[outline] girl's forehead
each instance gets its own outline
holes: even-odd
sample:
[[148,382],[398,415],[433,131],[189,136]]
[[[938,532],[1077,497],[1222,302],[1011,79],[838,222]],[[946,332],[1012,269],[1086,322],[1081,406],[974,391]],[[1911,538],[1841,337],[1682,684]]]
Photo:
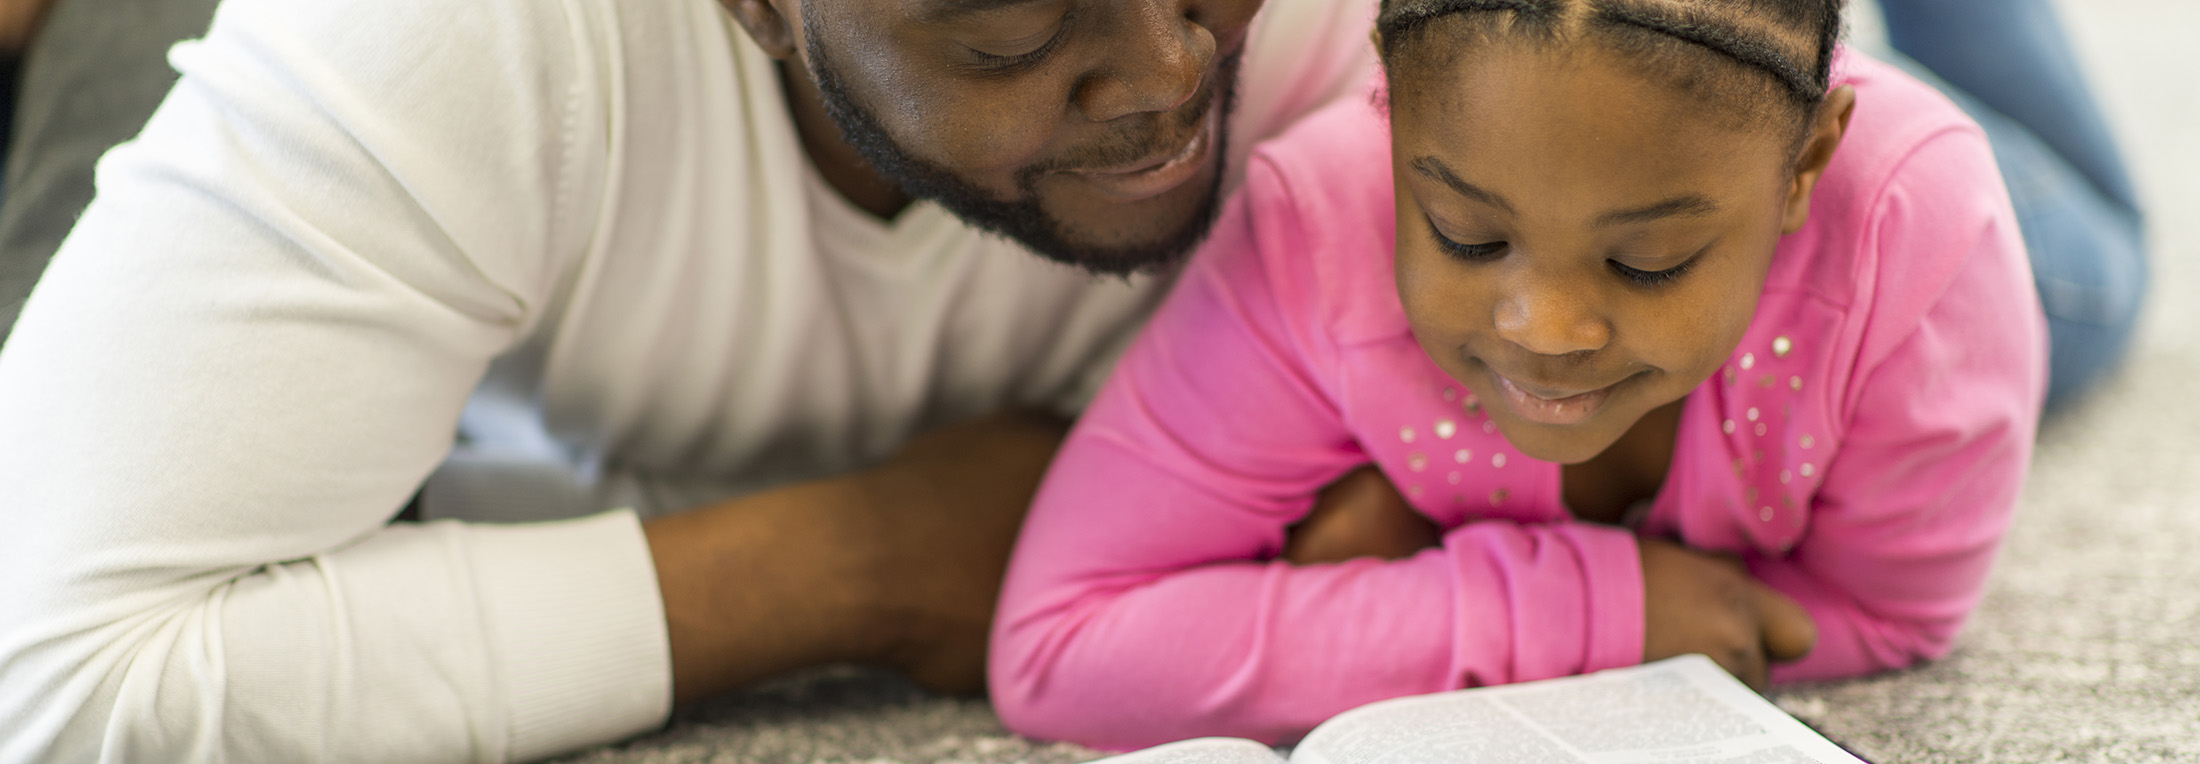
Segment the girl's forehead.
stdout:
[[1682,185],[1717,188],[1753,187],[1782,175],[1787,143],[1763,131],[1736,125],[1723,115],[1705,112],[1685,91],[1628,69],[1623,57],[1593,50],[1539,50],[1532,46],[1498,45],[1453,59],[1447,76],[1426,76],[1395,83],[1391,94],[1393,137],[1403,166],[1431,157],[1459,173],[1519,187],[1524,195],[1541,186],[1558,198],[1584,200],[1610,190],[1633,196],[1643,190]]
[[1482,46],[1444,62],[1441,68],[1397,85],[1392,94],[1393,107],[1446,121],[1487,122],[1537,120],[1574,132],[1617,126],[1727,134],[1740,137],[1753,131],[1722,104],[1708,103],[1689,88],[1686,76],[1645,72],[1626,54],[1593,44],[1543,46],[1501,43]]

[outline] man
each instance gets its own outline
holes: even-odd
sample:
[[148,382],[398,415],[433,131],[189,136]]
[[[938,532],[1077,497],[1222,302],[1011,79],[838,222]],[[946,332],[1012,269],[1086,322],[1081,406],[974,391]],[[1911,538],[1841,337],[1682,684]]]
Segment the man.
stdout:
[[[661,724],[673,699],[692,700],[800,666],[847,659],[892,665],[943,691],[979,688],[984,636],[1005,552],[1051,448],[1157,295],[1165,269],[1201,237],[1248,146],[1329,101],[1369,97],[1368,3],[1240,0],[484,0],[480,2],[229,0],[204,40],[172,55],[183,77],[140,137],[102,162],[98,193],[30,299],[0,359],[0,484],[9,486],[0,560],[0,760],[523,760],[606,742]],[[479,439],[438,471],[462,417]],[[387,523],[417,496],[423,524]]]

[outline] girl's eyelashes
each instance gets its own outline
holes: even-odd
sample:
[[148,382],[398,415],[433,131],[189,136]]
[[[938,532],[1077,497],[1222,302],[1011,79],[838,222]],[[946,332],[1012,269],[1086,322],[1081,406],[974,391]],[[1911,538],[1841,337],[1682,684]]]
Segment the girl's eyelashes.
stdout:
[[[1508,242],[1500,241],[1477,244],[1461,243],[1443,234],[1432,219],[1424,218],[1432,238],[1447,255],[1462,262],[1479,263],[1491,261],[1504,254]],[[1661,287],[1674,282],[1683,276],[1702,258],[1703,252],[1699,252],[1685,261],[1673,267],[1656,271],[1646,271],[1629,266],[1616,260],[1607,260],[1609,267],[1616,273],[1636,285],[1647,288]]]
[[1637,285],[1648,288],[1660,287],[1672,283],[1684,275],[1701,258],[1700,254],[1671,268],[1657,271],[1646,271],[1628,266],[1616,260],[1607,261],[1613,271]]
[[1483,262],[1493,259],[1504,251],[1507,242],[1500,241],[1477,244],[1464,244],[1450,238],[1442,233],[1432,220],[1424,218],[1427,223],[1430,234],[1439,247],[1452,257],[1465,262]]

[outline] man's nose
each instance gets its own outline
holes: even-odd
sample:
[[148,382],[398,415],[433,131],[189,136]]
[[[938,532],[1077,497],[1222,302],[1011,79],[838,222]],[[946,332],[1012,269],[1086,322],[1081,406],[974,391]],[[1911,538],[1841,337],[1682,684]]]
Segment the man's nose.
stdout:
[[1107,65],[1092,74],[1078,87],[1078,106],[1091,121],[1104,122],[1143,112],[1167,112],[1179,108],[1198,93],[1217,49],[1214,33],[1197,22],[1192,3],[1175,0],[1141,2],[1135,11],[1125,14],[1126,27]]

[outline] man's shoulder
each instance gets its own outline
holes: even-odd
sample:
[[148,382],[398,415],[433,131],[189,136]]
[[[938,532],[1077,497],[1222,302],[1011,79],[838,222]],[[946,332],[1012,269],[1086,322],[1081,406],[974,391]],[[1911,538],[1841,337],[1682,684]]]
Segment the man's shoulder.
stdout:
[[1268,48],[1305,55],[1330,56],[1363,48],[1372,51],[1371,32],[1378,7],[1375,3],[1341,2],[1334,0],[1265,0],[1257,18],[1249,45],[1255,48]]
[[[359,242],[378,242],[367,254],[382,267],[408,273],[416,260],[433,260],[439,270],[411,280],[439,284],[473,271],[539,310],[589,257],[611,210],[627,216],[630,226],[663,228],[646,195],[739,194],[738,177],[698,190],[699,181],[681,185],[675,165],[694,156],[667,138],[713,134],[716,126],[744,124],[746,85],[727,85],[731,44],[721,9],[711,0],[467,0],[225,0],[204,39],[179,46],[170,58],[183,75],[165,121],[157,121],[130,160],[154,164],[225,150],[252,160],[208,163],[240,193],[287,200],[292,205],[347,199],[310,210],[320,228]],[[218,122],[265,136],[266,140],[211,143],[203,126]],[[323,176],[345,177],[341,194],[327,194]],[[223,168],[258,166],[249,177]],[[704,104],[698,93],[726,93]],[[418,254],[447,250],[445,259]]]
[[487,57],[538,48],[545,42],[560,42],[571,25],[569,4],[518,0],[478,0],[457,4],[423,0],[322,0],[306,3],[283,0],[226,0],[217,11],[209,37],[218,40],[225,36],[270,41],[256,51],[268,55],[340,59],[367,64],[366,54],[378,54],[393,67],[429,63],[452,57]]
[[723,11],[714,0],[657,0],[640,3],[611,0],[470,0],[461,4],[430,0],[225,0],[204,44],[297,66],[296,77],[307,82],[340,80],[377,86],[458,92],[471,82],[523,83],[563,92],[575,75],[605,79],[644,76],[721,51],[698,48],[724,48]]
[[1251,30],[1241,62],[1231,150],[1233,166],[1242,167],[1241,161],[1261,142],[1273,139],[1311,115],[1343,101],[1364,102],[1375,81],[1379,66],[1370,37],[1376,4],[1369,2],[1337,2],[1333,0],[1267,0]]

